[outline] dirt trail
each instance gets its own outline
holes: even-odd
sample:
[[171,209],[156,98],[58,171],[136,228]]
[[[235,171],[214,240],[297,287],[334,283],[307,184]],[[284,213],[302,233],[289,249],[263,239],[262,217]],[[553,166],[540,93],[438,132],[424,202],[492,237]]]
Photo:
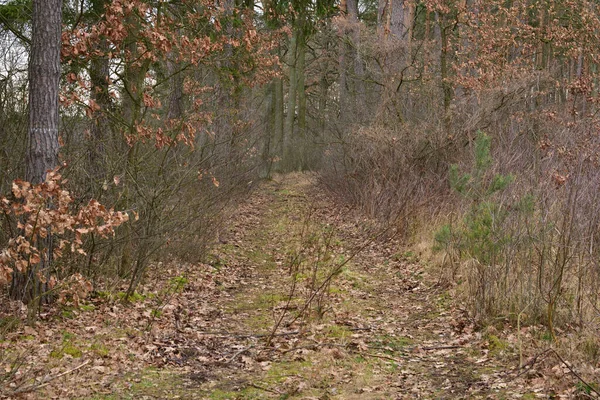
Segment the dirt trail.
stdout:
[[[220,317],[209,321],[213,330],[191,326],[204,339],[211,337],[220,339],[218,363],[209,364],[186,380],[189,390],[187,396],[210,399],[295,398],[301,399],[510,398],[526,392],[510,380],[509,365],[515,365],[515,358],[504,354],[504,342],[475,333],[458,311],[452,310],[448,294],[433,282],[412,252],[405,252],[393,241],[373,240],[369,222],[337,208],[315,185],[309,175],[291,174],[264,184],[234,216],[234,225],[221,238],[222,243],[213,255],[213,265],[226,273],[213,312]],[[329,246],[330,260],[322,263],[319,282],[323,282],[328,272],[343,263],[342,272],[335,276],[320,309],[313,304],[296,320],[313,292],[297,288],[291,301],[289,297],[292,285],[290,275],[298,247],[307,243],[303,235],[319,241],[319,246]],[[317,254],[301,253],[310,261],[327,259],[328,255],[313,249]],[[266,347],[269,334],[281,318],[277,334]],[[300,273],[298,287],[311,280]]]
[[[310,174],[289,174],[262,184],[232,216],[230,228],[222,234],[207,264],[182,266],[177,264],[163,266],[165,273],[175,276],[168,285],[145,296],[129,307],[116,302],[98,301],[93,311],[82,314],[42,337],[31,335],[40,347],[31,353],[31,360],[48,360],[59,378],[24,396],[30,398],[136,399],[382,399],[537,398],[544,390],[532,391],[514,368],[519,362],[514,348],[494,335],[475,332],[444,289],[438,286],[416,256],[392,240],[373,240],[376,233],[370,221],[338,207],[318,188]],[[60,349],[49,344],[63,341]]]

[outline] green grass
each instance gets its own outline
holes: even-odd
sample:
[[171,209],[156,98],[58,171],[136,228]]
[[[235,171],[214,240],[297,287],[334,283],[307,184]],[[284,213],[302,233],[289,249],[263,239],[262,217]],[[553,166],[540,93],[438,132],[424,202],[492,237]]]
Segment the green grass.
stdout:
[[54,358],[61,359],[66,355],[69,355],[74,358],[81,358],[83,354],[81,350],[76,346],[69,342],[65,342],[61,348],[55,349],[50,353],[50,357]]
[[110,350],[105,345],[98,343],[94,343],[88,348],[92,351],[97,355],[104,358],[104,357],[108,357],[109,353],[110,355]]

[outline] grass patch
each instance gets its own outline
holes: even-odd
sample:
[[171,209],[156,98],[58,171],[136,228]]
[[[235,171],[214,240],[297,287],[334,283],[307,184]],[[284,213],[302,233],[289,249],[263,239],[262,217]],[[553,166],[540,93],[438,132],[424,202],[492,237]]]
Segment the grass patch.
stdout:
[[90,350],[97,355],[103,358],[108,356],[110,354],[110,350],[105,345],[98,343],[94,343],[90,346]]
[[66,342],[60,349],[55,349],[50,353],[50,357],[54,358],[61,359],[66,355],[68,355],[74,358],[81,358],[83,354],[81,350],[76,346],[70,342]]
[[[140,302],[146,299],[146,296],[136,291],[126,300],[132,303],[139,302]],[[125,300],[126,296],[126,292],[118,292],[116,297],[120,300]]]
[[83,304],[81,305],[80,306],[80,310],[84,311],[85,312],[90,312],[95,310],[95,306],[91,304]]
[[415,342],[411,338],[400,336],[398,337],[386,335],[382,335],[384,336],[379,336],[373,341],[369,344],[378,350],[390,355],[400,352],[407,346],[411,345]]
[[486,338],[488,342],[488,347],[491,355],[498,355],[502,352],[508,349],[508,342],[499,338],[498,336],[491,334],[487,334]]
[[332,326],[328,326],[325,330],[325,334],[327,337],[334,338],[345,339],[351,336],[352,332],[348,329],[348,327],[337,325],[330,325]]

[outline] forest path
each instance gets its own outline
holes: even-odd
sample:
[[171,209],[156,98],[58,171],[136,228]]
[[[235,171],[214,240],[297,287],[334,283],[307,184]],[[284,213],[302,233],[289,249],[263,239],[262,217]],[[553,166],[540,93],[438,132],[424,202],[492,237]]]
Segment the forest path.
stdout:
[[[479,333],[457,308],[448,291],[438,285],[420,260],[393,239],[385,239],[373,222],[333,203],[309,174],[287,174],[261,184],[231,216],[228,229],[222,233],[207,263],[170,263],[159,265],[127,305],[122,302],[120,295],[100,292],[79,308],[56,306],[35,329],[20,327],[0,342],[4,356],[25,354],[20,378],[23,398],[115,400],[126,399],[388,399],[535,398],[542,395],[544,383],[532,384],[539,377],[533,369],[524,375],[515,368],[519,362],[515,346],[491,333]],[[0,366],[9,369],[7,357]]]
[[[377,234],[368,221],[339,208],[318,189],[310,175],[289,174],[263,184],[237,212],[229,230],[221,236],[221,243],[212,255],[212,266],[218,270],[216,280],[219,293],[204,314],[208,316],[200,324],[192,318],[184,328],[197,338],[196,346],[213,346],[211,356],[187,357],[183,360],[190,368],[176,397],[211,399],[405,399],[509,398],[534,395],[512,384],[506,371],[515,363],[514,357],[506,365],[505,344],[497,338],[478,335],[452,306],[448,293],[436,285],[411,252],[400,252],[400,246],[392,240],[372,240]],[[276,336],[268,339],[277,324]],[[331,284],[323,284],[330,275]]]

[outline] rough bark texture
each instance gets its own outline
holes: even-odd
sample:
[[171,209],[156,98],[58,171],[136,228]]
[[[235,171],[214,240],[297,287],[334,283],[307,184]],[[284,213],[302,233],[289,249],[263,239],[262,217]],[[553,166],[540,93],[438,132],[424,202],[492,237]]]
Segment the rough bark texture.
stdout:
[[[53,169],[58,163],[59,143],[58,139],[59,117],[59,102],[58,95],[61,70],[60,61],[62,14],[62,0],[34,0],[32,6],[32,41],[29,65],[29,113],[27,167],[26,179],[33,183],[39,183],[44,181],[48,170]],[[22,300],[30,304],[28,317],[33,318],[38,309],[46,290],[45,285],[41,284],[40,276],[49,274],[52,261],[52,234],[45,238],[39,237],[37,242],[42,258],[40,264],[32,265],[24,274],[14,270],[11,288],[11,297]]]
[[32,42],[29,66],[29,126],[28,130],[29,148],[27,159],[27,179],[33,183],[39,183],[45,179],[46,171],[55,167],[58,163],[58,156],[59,144],[58,140],[59,114],[58,92],[61,71],[60,62],[61,34],[62,12],[61,13],[62,0],[34,0],[33,4],[32,25]]

